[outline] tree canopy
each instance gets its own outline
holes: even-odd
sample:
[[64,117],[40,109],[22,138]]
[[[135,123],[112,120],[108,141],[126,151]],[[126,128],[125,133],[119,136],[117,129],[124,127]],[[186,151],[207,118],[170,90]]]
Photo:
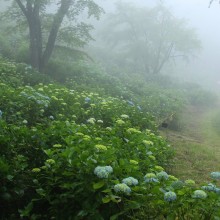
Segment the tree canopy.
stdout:
[[17,26],[19,25],[23,25],[24,34],[28,33],[29,49],[30,64],[39,71],[43,71],[49,60],[54,50],[55,46],[64,47],[80,48],[92,39],[90,32],[92,28],[92,25],[85,22],[82,15],[88,14],[88,18],[94,17],[98,20],[103,10],[103,9],[92,0],[57,0],[53,1],[49,0],[13,0],[11,6],[6,13],[13,21],[12,23]]
[[162,5],[152,8],[138,8],[129,4],[119,3],[117,6],[116,11],[108,17],[101,32],[103,37],[114,53],[114,57],[116,57],[118,65],[129,66],[134,71],[141,72],[147,74],[158,74],[163,68],[165,64],[172,60],[176,60],[178,58],[187,59],[191,56],[193,56],[196,50],[200,48],[200,43],[193,29],[189,27],[185,21],[177,18],[166,8]]

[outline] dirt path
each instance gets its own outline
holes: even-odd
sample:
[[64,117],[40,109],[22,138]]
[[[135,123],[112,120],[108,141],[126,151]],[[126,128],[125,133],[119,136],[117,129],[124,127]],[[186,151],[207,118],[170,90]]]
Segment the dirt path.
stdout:
[[181,119],[181,123],[183,128],[180,132],[168,130],[162,132],[162,135],[165,136],[174,148],[176,152],[176,154],[171,172],[181,179],[193,179],[199,182],[209,181],[209,173],[213,171],[220,171],[220,109],[219,105],[214,108],[207,108],[206,110],[190,106],[182,113]]

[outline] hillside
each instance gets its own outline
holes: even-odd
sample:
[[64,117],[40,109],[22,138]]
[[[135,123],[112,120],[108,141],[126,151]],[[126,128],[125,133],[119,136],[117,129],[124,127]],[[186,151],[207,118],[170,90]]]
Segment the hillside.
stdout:
[[[144,93],[138,94],[133,92],[134,101],[128,96],[110,95],[111,90],[96,83],[100,76],[93,74],[93,83],[85,88],[83,83],[69,80],[67,84],[61,84],[48,77],[41,75],[25,65],[1,60],[0,67],[0,154],[0,169],[1,183],[0,187],[1,199],[0,206],[1,210],[0,219],[90,219],[94,220],[117,219],[180,219],[184,216],[188,219],[211,219],[220,217],[219,206],[219,189],[216,182],[220,179],[220,172],[211,172],[210,185],[197,186],[192,179],[180,180],[168,172],[173,156],[173,149],[167,141],[159,135],[158,123],[182,106],[181,102],[170,95],[171,88],[149,85],[143,88]],[[125,89],[118,84],[119,92]],[[106,76],[102,76],[104,80],[111,80]],[[127,90],[128,94],[132,93],[132,89]],[[131,84],[129,88],[138,88]],[[151,93],[145,93],[148,89]]]

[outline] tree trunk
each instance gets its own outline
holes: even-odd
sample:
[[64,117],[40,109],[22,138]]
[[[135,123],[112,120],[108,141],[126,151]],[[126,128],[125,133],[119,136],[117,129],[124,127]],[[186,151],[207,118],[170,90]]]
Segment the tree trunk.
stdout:
[[60,7],[55,16],[53,22],[49,35],[45,50],[42,57],[41,69],[43,70],[48,62],[52,54],[55,44],[58,32],[62,22],[64,18],[64,17],[68,11],[70,7],[72,0],[63,0]]
[[40,38],[41,39],[39,32],[39,26],[36,22],[35,19],[32,18],[31,22],[30,20],[29,23],[29,31],[30,43],[29,47],[30,59],[30,63],[32,67],[38,69],[36,70],[40,70],[41,63],[42,49],[41,51],[42,45]]
[[31,66],[41,72],[43,71],[49,60],[52,54],[55,44],[59,29],[66,14],[71,6],[72,0],[62,0],[61,3],[60,7],[57,12],[54,16],[54,18],[46,45],[45,51],[43,53],[43,46],[42,35],[40,15],[40,4],[41,4],[39,0],[36,0],[34,3],[29,0],[26,0],[26,6],[23,4],[21,0],[16,0],[17,3],[27,20],[29,28],[29,34],[30,40],[29,44],[30,62]]

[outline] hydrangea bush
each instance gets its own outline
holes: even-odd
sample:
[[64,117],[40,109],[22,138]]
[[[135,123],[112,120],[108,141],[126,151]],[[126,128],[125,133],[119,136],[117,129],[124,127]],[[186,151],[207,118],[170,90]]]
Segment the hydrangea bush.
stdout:
[[13,85],[0,79],[0,175],[1,179],[0,188],[0,219],[97,219],[183,219],[218,219],[220,215],[220,195],[218,185],[220,173],[214,172],[210,174],[211,182],[198,187],[193,180],[182,181],[171,175],[167,171],[172,160],[173,151],[163,138],[157,134],[154,117],[123,98],[116,98],[88,91],[79,91],[56,84],[37,84],[33,86],[21,85],[15,89]]

